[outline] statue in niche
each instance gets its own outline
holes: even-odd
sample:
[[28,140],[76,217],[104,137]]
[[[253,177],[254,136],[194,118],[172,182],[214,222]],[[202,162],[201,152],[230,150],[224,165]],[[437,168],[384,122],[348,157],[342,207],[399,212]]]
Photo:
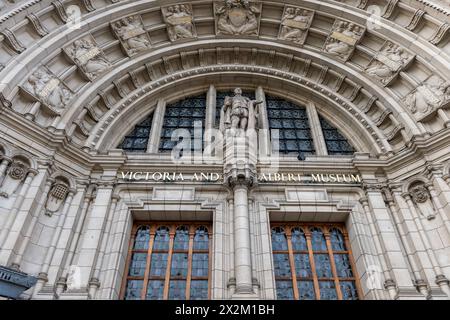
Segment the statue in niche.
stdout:
[[370,62],[365,71],[369,75],[370,75],[379,81],[384,85],[388,85],[412,60],[414,57],[409,54],[402,48],[392,43],[387,42],[376,55],[372,61]]
[[101,74],[106,71],[111,67],[111,63],[106,59],[103,52],[95,43],[93,38],[86,37],[82,39],[75,41],[66,51],[68,55],[77,65],[82,71],[85,76],[91,81]]
[[298,44],[302,45],[305,41],[314,16],[314,12],[304,9],[291,7],[287,7],[284,13],[281,24],[279,39],[292,41]]
[[324,45],[324,51],[332,55],[339,57],[341,60],[346,61],[349,59],[355,48],[357,43],[359,42],[365,32],[365,28],[349,22],[337,20],[334,24],[330,35],[327,39]]
[[15,192],[26,176],[28,172],[29,167],[23,162],[19,160],[14,160],[11,164],[8,169],[7,174],[3,180],[0,190],[0,197],[9,198]]
[[424,184],[416,184],[409,189],[409,192],[413,201],[417,208],[419,212],[429,220],[433,219],[436,215],[434,206],[431,200],[431,197],[428,190]]
[[450,84],[437,75],[432,75],[418,87],[410,93],[404,98],[404,102],[408,108],[419,120],[431,112],[450,101]]
[[216,27],[216,31],[218,35],[249,35],[254,36],[258,35],[259,27],[259,18],[261,11],[261,4],[253,4],[246,0],[225,0],[225,4],[215,3]]
[[33,98],[39,101],[53,112],[59,115],[63,109],[64,110],[73,96],[73,92],[58,78],[52,74],[50,70],[44,67],[41,67],[30,76],[27,81],[21,88]]
[[142,22],[140,16],[132,16],[123,19],[119,21],[112,24],[112,28],[119,39],[123,47],[129,56],[134,55],[141,51],[148,49],[150,46],[150,40],[145,30]]
[[257,125],[258,111],[258,107],[263,101],[255,101],[243,96],[241,88],[235,88],[233,97],[226,96],[221,110],[220,125],[220,131],[224,132],[229,129],[233,132],[238,132],[243,133],[249,130],[255,130]]
[[52,215],[60,210],[67,196],[69,191],[69,187],[64,183],[60,182],[56,182],[52,187],[48,195],[45,207],[45,213],[46,215],[51,217]]
[[181,39],[186,39],[196,37],[196,32],[195,27],[193,23],[193,16],[192,9],[190,5],[175,5],[162,9],[164,20],[167,25],[168,34],[171,41],[175,41]]

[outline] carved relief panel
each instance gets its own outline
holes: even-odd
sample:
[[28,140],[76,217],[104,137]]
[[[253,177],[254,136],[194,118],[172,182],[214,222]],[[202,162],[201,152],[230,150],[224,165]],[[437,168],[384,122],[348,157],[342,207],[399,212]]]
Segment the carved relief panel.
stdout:
[[284,11],[283,16],[280,27],[278,38],[282,40],[292,41],[300,45],[304,44],[314,17],[314,11],[307,10],[302,8],[286,6]]
[[194,22],[193,21],[193,12],[191,4],[184,4],[180,5],[177,5],[161,8],[164,20],[167,26],[167,30],[170,41],[175,41],[183,39],[188,39],[197,37],[197,34]]
[[416,183],[411,185],[409,189],[409,193],[414,203],[420,214],[421,214],[425,217],[430,220],[434,218],[436,214],[434,206],[431,200],[431,196],[425,184],[421,183]]
[[46,201],[45,209],[45,213],[47,216],[51,216],[62,208],[65,201],[69,192],[69,186],[65,183],[61,181],[57,181],[51,188]]
[[257,36],[259,33],[260,16],[262,7],[262,3],[257,3],[244,0],[224,0],[226,1],[215,2],[214,7],[216,30],[216,35],[240,35]]
[[92,81],[103,73],[111,68],[111,64],[106,57],[103,51],[99,47],[96,43],[93,37],[90,35],[75,41],[69,46],[64,49],[64,50],[67,55],[79,68],[81,72],[87,79],[87,80]]
[[144,28],[142,20],[140,16],[136,15],[137,16],[130,16],[110,24],[115,35],[120,42],[122,47],[125,51],[128,56],[133,56],[137,54],[142,51],[147,50],[151,45],[150,39],[147,33]]
[[10,165],[0,187],[0,197],[7,198],[11,196],[16,192],[18,188],[25,178],[29,170],[29,166],[24,162],[16,159]]
[[336,57],[340,60],[344,62],[348,60],[351,56],[355,50],[356,46],[362,38],[364,34],[366,29],[363,27],[353,23],[341,20],[336,20],[328,37],[323,47],[323,51],[331,55]]
[[374,57],[365,69],[366,74],[367,74],[378,81],[385,86],[389,85],[397,76],[404,69],[414,60],[415,56],[407,51],[403,48],[387,40],[380,50],[376,53]]
[[417,120],[420,121],[425,118],[436,110],[447,105],[450,101],[450,83],[435,74],[429,77],[416,88],[409,93],[403,100],[404,103]]
[[34,72],[28,79],[26,83],[21,86],[21,88],[24,92],[27,95],[32,99],[40,102],[47,110],[54,114],[60,114],[68,105],[74,94],[64,82],[55,75],[45,66],[42,66]]

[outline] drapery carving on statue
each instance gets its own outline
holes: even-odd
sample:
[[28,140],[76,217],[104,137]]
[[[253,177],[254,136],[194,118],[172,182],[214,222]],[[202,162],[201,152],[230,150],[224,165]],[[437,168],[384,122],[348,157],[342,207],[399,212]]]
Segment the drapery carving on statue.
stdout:
[[97,77],[111,68],[111,63],[107,59],[103,51],[99,48],[91,34],[81,39],[74,41],[73,44],[66,48],[64,50],[71,60],[78,66],[82,73],[89,81],[93,81]]
[[403,101],[410,111],[413,113],[417,120],[421,120],[432,112],[450,102],[450,84],[440,77],[436,75],[432,75],[420,85],[406,96]]
[[60,210],[67,197],[69,191],[69,187],[66,183],[59,181],[52,186],[48,195],[45,207],[45,214],[50,217],[54,214]]
[[323,51],[329,54],[337,57],[344,62],[348,60],[351,56],[354,51],[356,46],[363,36],[365,32],[365,28],[350,22],[340,20],[336,20],[328,37],[323,47]]
[[431,200],[431,197],[429,191],[423,183],[421,183],[412,185],[409,189],[409,192],[414,203],[418,209],[421,214],[430,220],[434,218],[436,214],[434,206]]
[[8,198],[15,193],[20,185],[23,181],[27,174],[29,170],[29,166],[24,162],[16,159],[12,162],[8,168],[7,174],[3,180],[0,189],[0,197]]
[[140,16],[131,16],[120,20],[111,24],[111,26],[116,36],[119,40],[122,46],[126,52],[129,57],[133,56],[140,52],[149,48],[151,43],[149,37],[147,33],[144,29],[144,25]]
[[259,112],[259,108],[263,101],[252,100],[242,95],[242,90],[239,88],[235,88],[233,97],[226,96],[224,100],[224,104],[221,109],[220,124],[220,130],[223,134],[228,130],[232,131],[232,135],[237,135],[245,134],[246,131],[252,130],[256,130],[258,125],[257,121]]
[[281,24],[278,38],[284,40],[292,41],[300,45],[303,45],[306,39],[308,32],[313,20],[314,16],[314,11],[312,11],[296,7],[286,7],[283,16]]
[[415,56],[409,53],[403,48],[387,40],[385,43],[366,68],[365,71],[369,76],[371,76],[380,82],[385,86],[389,85],[403,69],[405,69],[413,60]]
[[42,66],[30,76],[25,84],[20,87],[31,99],[38,101],[50,111],[56,114],[60,114],[67,106],[74,95],[67,85],[55,75],[45,66]]
[[187,4],[181,5],[176,5],[168,7],[162,8],[163,17],[165,22],[167,26],[168,35],[171,41],[176,41],[182,39],[186,39],[193,38],[197,36],[196,30],[193,21],[193,13],[191,5]]
[[247,1],[248,0],[226,0],[221,2],[215,2],[214,4],[216,20],[216,31],[217,35],[244,35],[257,36],[259,32],[259,22],[262,5]]

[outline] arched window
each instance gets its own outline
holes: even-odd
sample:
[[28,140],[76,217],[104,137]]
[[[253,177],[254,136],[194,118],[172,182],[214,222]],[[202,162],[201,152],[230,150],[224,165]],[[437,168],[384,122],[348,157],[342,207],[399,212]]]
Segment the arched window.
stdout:
[[314,144],[311,132],[310,125],[306,110],[304,107],[300,107],[284,99],[268,96],[266,98],[269,126],[271,130],[278,130],[279,134],[279,152],[285,154],[289,154],[291,153],[301,157],[302,159],[307,155],[314,155],[315,151]]
[[153,113],[143,121],[137,125],[135,127],[131,133],[125,137],[119,147],[125,151],[130,152],[146,152],[148,144],[153,118]]
[[326,120],[320,115],[319,118],[323,133],[327,149],[329,155],[352,155],[355,151],[346,138],[341,134],[339,130],[334,127]]

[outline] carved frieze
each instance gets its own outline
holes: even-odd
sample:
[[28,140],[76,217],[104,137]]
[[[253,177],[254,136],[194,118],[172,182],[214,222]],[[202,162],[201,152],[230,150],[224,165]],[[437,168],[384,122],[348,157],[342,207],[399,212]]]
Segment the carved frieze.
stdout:
[[54,114],[60,114],[68,105],[74,94],[73,93],[66,84],[55,75],[45,66],[42,66],[35,71],[21,87],[25,94],[34,100],[39,101],[47,110]]
[[336,20],[328,37],[324,45],[323,50],[325,52],[336,57],[344,62],[348,60],[351,56],[354,51],[356,46],[363,36],[365,32],[365,28],[356,24],[349,22],[341,20]]
[[140,16],[136,15],[137,16],[130,16],[115,22],[111,24],[112,29],[115,35],[119,40],[123,48],[128,56],[133,56],[137,54],[142,51],[147,50],[151,45],[150,39],[147,33],[144,28],[142,20]]
[[314,11],[312,11],[297,7],[286,6],[284,11],[279,33],[278,38],[284,40],[291,41],[301,45],[305,43],[308,32],[313,20],[314,16]]
[[99,47],[92,36],[89,35],[75,41],[69,46],[64,49],[64,50],[67,55],[79,68],[81,72],[87,79],[87,80],[92,81],[103,73],[111,68],[111,64],[106,57],[103,51]]
[[194,22],[193,21],[193,12],[191,4],[183,4],[181,5],[175,5],[167,7],[162,8],[162,12],[164,20],[167,26],[167,30],[170,41],[176,41],[182,39],[188,39],[197,37],[197,34]]
[[423,119],[436,110],[444,106],[450,102],[450,83],[436,75],[432,75],[406,96],[403,101],[408,108],[418,121]]
[[262,4],[248,1],[246,0],[224,0],[226,1],[215,2],[214,7],[216,30],[216,35],[238,35],[257,36],[259,33],[259,27]]
[[415,56],[409,53],[403,48],[389,41],[387,41],[375,55],[366,68],[364,72],[385,86],[389,85],[397,76],[404,69],[414,60]]

